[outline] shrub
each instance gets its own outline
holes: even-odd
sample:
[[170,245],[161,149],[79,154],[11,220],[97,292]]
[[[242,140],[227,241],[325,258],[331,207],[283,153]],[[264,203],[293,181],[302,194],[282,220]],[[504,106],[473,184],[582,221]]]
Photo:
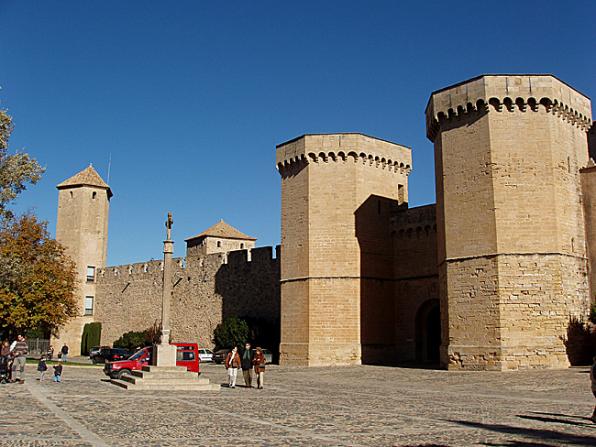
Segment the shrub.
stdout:
[[215,329],[214,332],[214,341],[217,347],[222,348],[230,348],[244,344],[249,339],[249,327],[246,321],[234,316],[225,318]]
[[85,324],[83,331],[81,342],[81,354],[85,356],[89,354],[90,349],[95,346],[99,346],[101,338],[101,323],[96,322]]
[[590,325],[574,317],[570,318],[567,330],[567,336],[564,340],[569,361],[572,366],[589,365],[592,363],[592,359],[596,353],[596,332]]
[[590,322],[596,325],[596,302],[594,303],[592,303],[590,311],[590,316],[589,318]]
[[122,348],[132,350],[141,347],[150,346],[156,343],[158,343],[161,337],[161,326],[156,321],[152,326],[142,331],[130,331],[124,334],[112,344],[116,348]]

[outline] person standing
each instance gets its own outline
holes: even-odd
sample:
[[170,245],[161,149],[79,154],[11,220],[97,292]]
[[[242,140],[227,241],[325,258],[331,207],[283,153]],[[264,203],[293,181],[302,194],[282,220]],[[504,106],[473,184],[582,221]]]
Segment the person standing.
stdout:
[[54,372],[53,381],[56,383],[61,383],[61,377],[63,372],[62,359],[58,359],[58,364],[57,364],[53,366]]
[[39,361],[38,364],[37,369],[40,373],[39,382],[40,380],[40,382],[44,380],[45,374],[48,368],[47,366],[45,357],[42,356]]
[[258,347],[256,349],[256,353],[253,360],[257,383],[257,389],[263,389],[264,373],[265,371],[266,359],[262,350],[262,348]]
[[69,347],[65,343],[61,349],[61,358],[63,362],[66,362],[67,360],[68,355],[69,351]]
[[251,348],[251,344],[247,342],[245,345],[244,350],[242,354],[241,365],[245,386],[252,389],[252,376],[253,360],[254,356]]
[[241,360],[238,351],[237,347],[234,347],[231,352],[229,352],[226,358],[225,365],[228,372],[228,377],[229,381],[228,384],[230,388],[235,388],[237,376],[237,372],[241,365]]
[[22,384],[24,383],[24,375],[26,360],[26,356],[28,352],[28,348],[27,343],[25,339],[22,335],[18,335],[16,342],[12,351],[12,355],[14,359],[13,364],[13,374],[14,382]]

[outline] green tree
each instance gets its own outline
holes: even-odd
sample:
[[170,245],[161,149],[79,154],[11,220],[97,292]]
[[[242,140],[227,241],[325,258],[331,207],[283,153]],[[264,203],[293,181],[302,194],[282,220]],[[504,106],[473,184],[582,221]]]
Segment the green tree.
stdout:
[[44,170],[39,164],[26,153],[18,152],[14,154],[8,154],[8,145],[9,139],[14,127],[11,117],[7,114],[5,110],[0,110],[0,218],[12,217],[12,213],[7,209],[7,205],[16,198],[19,193],[26,189],[26,185],[29,183],[35,184],[41,177]]
[[214,331],[214,341],[217,347],[224,348],[230,348],[234,346],[238,346],[244,344],[249,338],[249,327],[246,321],[237,317],[233,316],[225,318],[220,324],[218,324]]
[[48,235],[45,222],[38,222],[34,215],[25,215],[18,218],[3,218],[0,223],[0,329],[7,333],[21,332],[36,329],[53,332],[70,318],[76,316],[78,311],[74,295],[76,273],[74,264],[66,255],[62,246]]
[[99,346],[101,338],[101,323],[97,322],[92,322],[84,325],[82,337],[81,342],[81,355],[88,355],[91,348],[95,346]]
[[161,325],[156,321],[152,326],[142,331],[130,331],[125,333],[112,344],[116,348],[122,348],[131,350],[140,347],[149,346],[160,341],[161,335]]

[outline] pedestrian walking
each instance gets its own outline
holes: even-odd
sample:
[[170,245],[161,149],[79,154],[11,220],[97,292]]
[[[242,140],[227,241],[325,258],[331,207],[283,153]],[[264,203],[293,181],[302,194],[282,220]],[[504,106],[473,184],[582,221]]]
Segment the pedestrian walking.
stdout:
[[57,364],[53,366],[54,372],[53,381],[56,383],[61,383],[61,379],[63,372],[63,370],[62,359],[57,359],[58,363]]
[[63,362],[67,362],[68,355],[69,351],[69,347],[65,343],[61,349],[61,358]]
[[245,386],[252,389],[252,377],[253,361],[254,355],[251,348],[251,344],[247,342],[245,345],[241,360],[241,365]]
[[42,356],[39,361],[37,367],[37,371],[39,371],[40,375],[38,380],[40,381],[40,382],[44,380],[45,374],[48,369],[45,357]]
[[229,352],[226,358],[225,364],[228,374],[228,384],[230,388],[235,388],[237,376],[237,372],[241,365],[241,360],[238,351],[237,347],[234,347],[231,352]]
[[26,356],[28,352],[28,348],[27,343],[24,336],[18,334],[16,342],[12,350],[13,364],[12,368],[13,372],[13,382],[21,384],[25,383],[24,376],[26,360]]
[[8,341],[4,341],[0,349],[0,383],[5,384],[9,382],[11,377],[10,368],[11,368],[10,361],[10,346]]
[[257,389],[263,389],[264,381],[264,375],[266,362],[267,361],[261,347],[257,347],[255,355],[253,360],[254,368],[256,376],[257,384]]

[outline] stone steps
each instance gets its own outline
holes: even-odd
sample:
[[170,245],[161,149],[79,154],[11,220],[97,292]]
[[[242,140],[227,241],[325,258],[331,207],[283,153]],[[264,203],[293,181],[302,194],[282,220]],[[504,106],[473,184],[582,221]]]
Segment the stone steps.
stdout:
[[166,383],[164,382],[148,384],[133,384],[123,380],[115,379],[111,379],[110,382],[115,385],[128,390],[138,390],[142,391],[153,390],[178,391],[220,391],[220,385],[208,383],[206,384],[198,382],[177,382]]
[[134,371],[130,374],[125,374],[119,379],[111,379],[110,382],[115,385],[128,390],[155,390],[186,391],[220,391],[220,384],[210,384],[209,378],[199,377],[197,373],[189,372],[183,367],[167,367],[145,366],[142,371]]

